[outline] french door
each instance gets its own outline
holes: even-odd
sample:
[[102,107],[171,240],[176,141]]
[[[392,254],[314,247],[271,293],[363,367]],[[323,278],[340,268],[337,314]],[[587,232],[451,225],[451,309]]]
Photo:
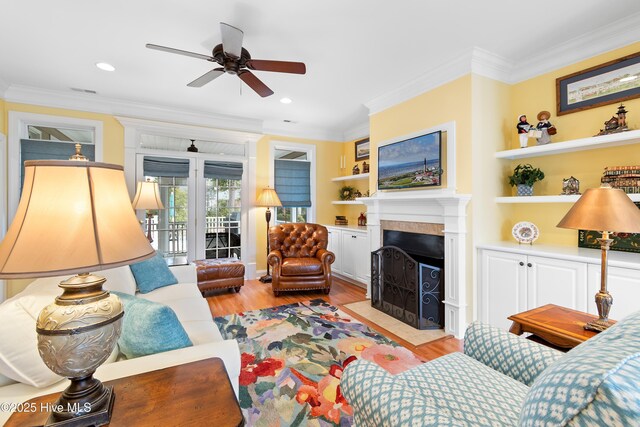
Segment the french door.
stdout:
[[[167,155],[154,155],[137,154],[136,181],[150,180],[159,184],[161,199],[165,209],[146,212],[138,212],[139,218],[144,221],[144,229],[151,225],[152,245],[165,259],[169,265],[187,264],[195,259],[236,257],[241,259],[242,253],[243,232],[242,189],[242,163],[227,163],[207,159],[203,156],[192,157],[175,154]],[[229,169],[219,166],[226,164],[239,165],[239,173],[237,170],[230,175],[219,171]]]

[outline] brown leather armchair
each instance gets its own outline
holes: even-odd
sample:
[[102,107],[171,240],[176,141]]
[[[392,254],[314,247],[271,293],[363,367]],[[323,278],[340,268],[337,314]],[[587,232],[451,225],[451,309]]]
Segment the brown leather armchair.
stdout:
[[310,223],[287,223],[270,227],[269,234],[270,251],[267,261],[272,268],[272,290],[277,297],[282,291],[294,291],[318,289],[323,290],[325,294],[329,294],[332,280],[331,271],[331,264],[336,260],[333,252],[327,250],[328,238],[327,229],[322,225]]

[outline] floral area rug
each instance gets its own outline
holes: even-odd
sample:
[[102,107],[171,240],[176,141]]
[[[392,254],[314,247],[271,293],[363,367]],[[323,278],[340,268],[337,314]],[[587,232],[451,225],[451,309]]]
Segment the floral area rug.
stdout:
[[351,362],[360,358],[373,361],[394,375],[422,363],[413,353],[381,335],[321,299],[213,318],[225,339],[237,339],[240,347],[242,368],[239,380],[240,385],[239,398],[247,425],[260,427],[285,426],[350,426],[352,422],[352,409],[342,395],[340,387],[340,379],[344,368]]

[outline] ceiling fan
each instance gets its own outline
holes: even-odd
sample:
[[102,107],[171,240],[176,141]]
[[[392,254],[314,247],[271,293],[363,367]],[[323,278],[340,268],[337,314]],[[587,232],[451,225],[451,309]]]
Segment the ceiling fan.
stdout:
[[221,66],[213,69],[189,83],[188,87],[201,87],[225,73],[236,75],[263,98],[275,93],[268,87],[254,74],[250,70],[303,74],[307,73],[305,63],[298,62],[263,60],[252,59],[248,51],[242,47],[243,31],[226,23],[220,22],[222,42],[213,48],[212,55],[205,55],[168,47],[152,44],[146,44],[147,48],[191,57],[217,63]]

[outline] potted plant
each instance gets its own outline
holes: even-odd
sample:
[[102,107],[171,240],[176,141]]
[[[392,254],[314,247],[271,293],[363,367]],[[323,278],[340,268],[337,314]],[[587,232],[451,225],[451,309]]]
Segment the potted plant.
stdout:
[[545,175],[539,168],[535,168],[529,164],[521,165],[520,163],[514,170],[513,175],[509,176],[509,183],[512,187],[517,185],[517,196],[533,196],[533,184],[544,179]]

